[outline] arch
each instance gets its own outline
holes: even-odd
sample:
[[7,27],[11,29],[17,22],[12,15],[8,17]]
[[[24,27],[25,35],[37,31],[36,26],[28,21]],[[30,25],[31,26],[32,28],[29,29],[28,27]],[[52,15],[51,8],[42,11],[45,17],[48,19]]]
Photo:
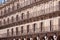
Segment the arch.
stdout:
[[7,23],[9,23],[9,18],[7,18]]
[[24,13],[21,14],[21,19],[23,19]]
[[13,27],[11,30],[11,34],[12,36],[14,32],[13,31]]
[[34,23],[33,26],[33,30],[35,33],[36,27],[36,23]]
[[1,17],[3,15],[3,11],[1,9]]
[[12,10],[14,10],[14,4],[12,7]]
[[29,25],[27,25],[27,34],[29,31]]
[[3,23],[4,25],[6,22],[4,18]]
[[19,9],[19,3],[17,3],[17,9]]
[[16,15],[16,21],[20,20],[19,19],[19,15]]
[[18,35],[18,27],[16,27],[16,35]]
[[21,33],[23,33],[23,26],[21,26]]
[[0,21],[0,25],[2,25],[2,21]]
[[9,29],[7,29],[7,36],[9,36]]
[[29,11],[27,11],[27,18],[29,18]]
[[43,22],[40,22],[40,23],[41,33],[43,29]]
[[4,10],[4,13],[6,13],[6,7]]
[[11,20],[11,22],[14,22],[14,17],[12,15]]
[[10,12],[10,6],[8,9],[8,12]]

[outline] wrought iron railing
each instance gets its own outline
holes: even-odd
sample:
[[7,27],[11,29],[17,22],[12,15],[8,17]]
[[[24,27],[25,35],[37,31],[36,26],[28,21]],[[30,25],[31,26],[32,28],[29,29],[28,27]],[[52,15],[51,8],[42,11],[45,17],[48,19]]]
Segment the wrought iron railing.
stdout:
[[[37,10],[39,11],[32,12],[29,14],[29,18],[38,17],[36,16],[44,15],[50,13],[57,11],[59,11],[59,5],[54,5],[56,6],[52,6],[50,9],[50,7],[45,9]],[[7,23],[7,21],[4,25],[3,22],[0,26],[2,26],[10,24],[17,22],[16,19],[16,17],[14,21],[15,22],[11,22]],[[28,19],[27,16],[27,15],[22,16],[25,18],[23,19],[22,20],[20,15],[20,19],[17,21],[22,21]],[[52,9],[53,9],[53,10],[52,11]],[[48,10],[49,10],[49,11],[48,12]],[[10,19],[10,21],[11,21],[11,20]]]
[[[30,35],[34,34],[43,33],[52,32],[59,31],[59,26],[55,25],[53,25],[50,31],[49,27],[44,27],[42,30],[42,32],[40,28],[36,28],[35,31],[33,29],[29,29],[29,32],[26,31],[28,30],[23,30],[23,33],[20,32],[22,31],[18,31],[18,33],[14,32],[13,31],[13,35],[10,31],[9,34],[7,33],[0,34],[0,38],[6,37],[10,37],[14,36],[12,37],[19,36]],[[55,26],[55,30],[54,28]],[[43,31],[43,29],[44,29],[44,30]]]

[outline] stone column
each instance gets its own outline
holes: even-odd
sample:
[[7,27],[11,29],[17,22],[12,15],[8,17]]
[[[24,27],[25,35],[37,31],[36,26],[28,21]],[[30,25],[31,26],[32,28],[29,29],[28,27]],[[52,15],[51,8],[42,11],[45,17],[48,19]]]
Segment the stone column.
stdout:
[[39,36],[38,38],[37,36],[37,40],[40,40]]
[[30,38],[30,40],[33,40],[33,38]]

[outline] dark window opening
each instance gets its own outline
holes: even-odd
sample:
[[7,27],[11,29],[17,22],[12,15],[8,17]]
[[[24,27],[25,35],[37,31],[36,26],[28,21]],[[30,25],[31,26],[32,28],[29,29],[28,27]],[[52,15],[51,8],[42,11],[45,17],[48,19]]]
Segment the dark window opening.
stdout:
[[29,11],[27,11],[27,18],[29,18]]
[[13,27],[11,30],[11,34],[13,35]]
[[14,19],[12,15],[12,19],[11,19],[13,23]]
[[16,27],[16,35],[18,35],[18,27]]
[[7,29],[7,36],[9,36],[9,29]]
[[9,17],[7,20],[8,24],[9,22]]
[[0,25],[2,25],[2,21],[0,21]]
[[10,12],[10,6],[8,9],[8,12]]
[[23,19],[24,13],[21,14],[21,19]]
[[12,7],[12,10],[14,10],[14,4]]
[[1,11],[1,17],[3,15],[3,11]]
[[17,9],[19,9],[19,3],[17,3]]
[[17,14],[16,19],[17,22],[19,19]]
[[3,20],[5,25],[6,22],[5,19]]
[[21,28],[21,33],[23,33],[23,25]]
[[6,13],[6,9],[5,8],[4,13]]
[[27,34],[29,31],[29,25],[27,25]]
[[50,31],[52,31],[52,20],[50,20]]
[[43,22],[41,22],[41,33],[43,29],[42,30],[43,24]]
[[36,28],[36,24],[37,23],[33,24],[33,30],[35,33]]

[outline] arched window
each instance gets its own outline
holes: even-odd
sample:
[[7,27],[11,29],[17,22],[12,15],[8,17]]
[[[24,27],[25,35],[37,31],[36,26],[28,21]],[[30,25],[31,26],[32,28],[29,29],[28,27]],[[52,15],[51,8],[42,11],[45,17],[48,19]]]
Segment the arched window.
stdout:
[[10,12],[10,6],[8,9],[8,12]]
[[14,21],[14,17],[12,15],[11,21],[13,22]]
[[19,16],[17,14],[16,16],[16,21],[18,21],[19,20]]
[[52,20],[50,20],[50,31],[52,31]]
[[4,25],[6,22],[4,18],[3,23]]
[[21,28],[21,33],[23,33],[23,25]]
[[27,25],[27,34],[29,31],[29,25]]
[[16,35],[18,35],[18,27],[16,27]]
[[9,17],[7,20],[7,23],[9,23]]
[[13,31],[13,27],[11,30],[11,34],[12,36],[14,32]]
[[0,21],[0,25],[2,25],[2,21]]
[[43,29],[43,22],[40,23],[41,27],[41,33]]
[[27,11],[27,18],[29,18],[29,11]]
[[4,13],[6,13],[6,7],[4,10]]
[[7,36],[9,36],[9,29],[7,29]]
[[14,10],[14,6],[12,6],[12,10]]
[[33,26],[33,30],[35,33],[36,27],[36,23],[34,23]]
[[19,9],[19,3],[17,3],[17,9]]
[[21,19],[23,19],[24,13],[21,14]]
[[1,11],[1,17],[3,15],[3,11]]
[[14,6],[15,7],[13,2],[12,10],[14,10]]

